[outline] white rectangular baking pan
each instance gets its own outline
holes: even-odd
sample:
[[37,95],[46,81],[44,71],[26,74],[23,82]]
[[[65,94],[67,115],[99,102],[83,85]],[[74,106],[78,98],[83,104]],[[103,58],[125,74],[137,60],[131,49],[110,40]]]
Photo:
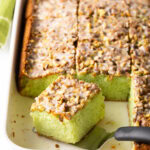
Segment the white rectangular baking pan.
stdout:
[[[35,149],[64,150],[78,150],[79,148],[72,145],[63,143],[42,137],[41,137],[36,134],[32,132],[33,124],[32,126],[32,121],[29,115],[30,106],[33,101],[33,99],[21,96],[18,92],[16,86],[16,65],[18,62],[17,56],[19,51],[21,51],[20,42],[22,38],[22,34],[23,30],[22,28],[23,24],[23,18],[22,16],[24,11],[25,5],[26,0],[17,0],[16,3],[14,18],[12,30],[10,49],[10,53],[9,72],[8,74],[9,78],[8,83],[5,83],[9,86],[7,90],[6,96],[7,102],[6,113],[6,117],[4,133],[3,133],[6,141],[8,142],[12,149],[16,150],[27,149]],[[100,126],[104,127],[108,131],[112,131],[116,129],[117,127],[124,126],[128,125],[128,118],[127,103],[125,102],[105,102],[106,106],[106,111],[105,118],[104,120],[100,122]],[[131,143],[127,142],[118,142],[116,141],[112,138],[101,147],[100,150],[130,150],[131,148]],[[57,146],[55,145],[58,144]],[[59,149],[58,147],[59,144]]]

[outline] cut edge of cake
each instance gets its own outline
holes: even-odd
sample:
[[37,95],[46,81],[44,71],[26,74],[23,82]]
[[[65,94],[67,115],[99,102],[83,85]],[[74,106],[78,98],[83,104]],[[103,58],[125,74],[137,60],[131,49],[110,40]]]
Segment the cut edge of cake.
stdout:
[[131,78],[126,76],[119,76],[103,75],[94,75],[94,76],[91,74],[86,74],[84,75],[77,75],[77,78],[81,80],[83,80],[87,82],[91,82],[95,83],[101,88],[102,92],[105,97],[105,100],[112,101],[127,101],[129,96],[130,86]]
[[[53,71],[47,72],[43,74],[37,75],[35,77],[28,74],[26,67],[26,64],[29,63],[27,59],[28,56],[27,56],[29,52],[27,51],[28,49],[28,44],[30,43],[30,39],[32,31],[34,21],[38,19],[33,15],[34,11],[34,1],[32,0],[28,0],[27,3],[25,15],[25,27],[23,40],[21,56],[20,63],[19,71],[18,84],[18,89],[21,94],[22,95],[26,96],[35,97],[39,95],[42,90],[44,90],[47,86],[48,85],[54,81],[59,75],[66,74],[65,71],[67,71],[60,68],[56,69],[53,73]],[[67,61],[69,58],[72,60],[72,64],[69,64],[67,68],[71,69],[70,70],[69,74],[75,75],[75,67],[74,65],[73,67],[73,62],[75,66],[75,57],[74,59],[70,58],[71,56],[75,54],[74,53],[73,51],[75,50],[74,47],[70,47],[68,46],[70,45],[66,46],[66,51],[70,48],[69,54],[66,54],[68,58],[68,59],[66,58]],[[58,49],[58,51],[58,55],[61,55],[61,51],[60,54]],[[43,83],[43,87],[41,87],[42,85]],[[74,33],[69,33],[72,34]],[[58,71],[61,70],[63,71]],[[30,67],[30,64],[29,65]]]
[[[31,112],[30,114],[33,119],[33,123],[36,129],[38,134],[43,135],[47,137],[51,137],[57,140],[62,141],[68,143],[75,143],[85,136],[92,127],[97,124],[99,120],[103,119],[104,115],[104,98],[100,90],[97,85],[93,83],[89,83],[79,80],[73,78],[69,76],[65,77],[66,76],[61,76],[54,81],[51,85],[36,98],[36,102],[32,104],[31,108]],[[65,86],[69,87],[64,90]],[[68,95],[72,95],[71,97]],[[62,93],[64,96],[63,98]],[[71,105],[74,104],[76,105]]]
[[[49,114],[46,112],[38,112],[40,111],[31,112],[30,114],[33,119],[33,121],[34,127],[35,127],[38,134],[43,136],[68,143],[76,143],[80,141],[88,132],[92,127],[102,119],[104,118],[104,105],[102,102],[103,99],[104,101],[104,97],[100,94],[95,97],[96,98],[91,99],[91,103],[90,101],[80,113],[80,111],[70,120],[71,122],[69,123],[69,120],[65,119],[64,119],[63,123],[60,121],[58,117],[54,117],[54,115],[50,114]],[[63,128],[59,129],[60,128],[56,129],[57,124],[58,125],[61,126],[63,124]],[[54,124],[55,128],[54,126],[50,131],[50,124]],[[96,113],[95,110],[95,108],[99,110],[101,110],[100,111]],[[71,133],[66,130],[69,129],[72,131]],[[55,135],[57,132],[58,137],[55,137]],[[89,114],[88,117],[86,117],[87,113]],[[78,118],[79,117],[83,118],[82,119],[82,120]],[[63,135],[63,134],[65,133],[65,139]],[[101,101],[101,102],[98,101],[102,100]],[[75,127],[78,126],[78,128]],[[53,132],[57,131],[56,132],[56,133]],[[90,122],[89,120],[90,118]]]
[[[129,102],[128,106],[129,108],[129,113],[130,125],[133,126],[143,126],[149,127],[150,125],[150,115],[147,111],[149,103],[149,96],[148,92],[150,87],[150,76],[148,75],[141,76],[135,75],[132,76],[131,84],[131,88]],[[142,144],[134,142],[133,145],[133,150],[148,150],[150,149],[150,145],[141,143]]]

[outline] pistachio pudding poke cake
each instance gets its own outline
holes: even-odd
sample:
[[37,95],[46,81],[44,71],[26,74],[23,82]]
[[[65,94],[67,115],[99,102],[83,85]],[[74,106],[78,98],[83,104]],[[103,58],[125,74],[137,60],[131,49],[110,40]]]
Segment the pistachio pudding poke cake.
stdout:
[[[130,122],[132,126],[146,126],[150,127],[150,40],[150,3],[146,0],[57,0],[28,0],[25,19],[26,23],[22,50],[20,68],[18,80],[18,85],[20,93],[25,96],[33,97],[37,97],[35,102],[31,108],[31,115],[35,126],[39,134],[69,143],[77,143],[104,115],[103,93],[106,100],[117,101],[122,101],[129,100],[129,110]],[[150,145],[146,144],[134,143],[133,150],[150,150]]]

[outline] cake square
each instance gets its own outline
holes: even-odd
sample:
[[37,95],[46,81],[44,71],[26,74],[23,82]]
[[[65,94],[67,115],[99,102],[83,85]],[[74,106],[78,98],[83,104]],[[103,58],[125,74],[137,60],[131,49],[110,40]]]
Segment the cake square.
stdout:
[[[143,126],[150,127],[150,75],[138,76],[140,75],[134,75],[131,81],[131,92],[129,100],[129,106],[130,122],[132,126]],[[139,150],[144,149],[148,150],[150,149],[150,145],[141,143],[134,143],[133,147],[134,147],[135,150]]]
[[76,53],[76,64],[77,76],[78,78],[89,82],[93,82],[99,85],[103,93],[107,100],[127,100],[129,95],[131,66],[130,48],[128,32],[129,27],[129,23],[128,19],[129,13],[128,5],[126,4],[124,0],[118,0],[120,1],[112,0],[113,1],[107,0],[97,0],[93,1],[87,0],[82,0],[79,4],[78,26],[79,30],[78,36],[79,36],[77,48]]
[[104,115],[104,98],[102,95],[101,91],[96,84],[92,83],[88,83],[80,80],[75,79],[71,76],[61,76],[55,81],[44,91],[36,98],[35,97],[36,102],[32,104],[31,109],[31,115],[33,119],[33,123],[36,129],[38,134],[43,135],[47,137],[51,137],[57,140],[62,141],[68,143],[75,143],[79,141],[82,137],[86,135],[91,128],[101,119],[103,119]]
[[59,1],[61,0],[28,0],[27,14],[25,30],[21,58],[20,70],[19,75],[19,90],[22,95],[34,97],[37,96],[51,83],[60,75],[65,74],[75,74],[75,47],[74,43],[77,39],[77,1],[71,0]]

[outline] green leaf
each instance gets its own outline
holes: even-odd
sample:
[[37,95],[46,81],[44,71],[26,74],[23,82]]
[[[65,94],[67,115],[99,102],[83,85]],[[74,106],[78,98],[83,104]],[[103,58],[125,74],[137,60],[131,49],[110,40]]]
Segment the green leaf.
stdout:
[[7,21],[3,20],[0,19],[0,43],[3,44],[5,43],[9,29],[9,23]]
[[9,20],[11,20],[13,15],[14,8],[15,4],[15,0],[0,0],[0,17],[7,18]]

